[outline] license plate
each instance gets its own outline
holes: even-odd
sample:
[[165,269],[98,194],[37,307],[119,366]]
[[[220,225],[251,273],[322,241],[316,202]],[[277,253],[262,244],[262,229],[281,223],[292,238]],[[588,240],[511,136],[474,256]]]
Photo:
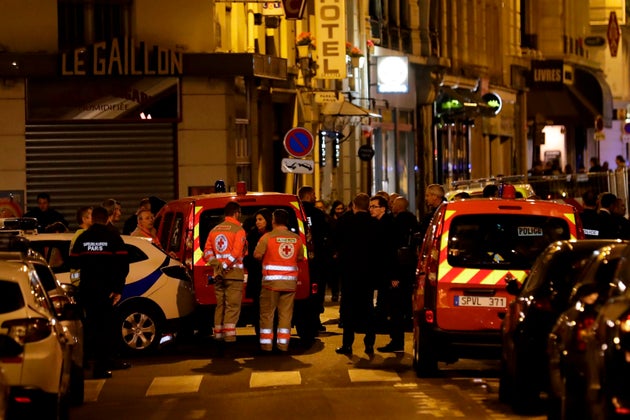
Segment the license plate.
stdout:
[[454,296],[454,306],[479,307],[487,307],[506,308],[506,297],[493,297],[471,296]]

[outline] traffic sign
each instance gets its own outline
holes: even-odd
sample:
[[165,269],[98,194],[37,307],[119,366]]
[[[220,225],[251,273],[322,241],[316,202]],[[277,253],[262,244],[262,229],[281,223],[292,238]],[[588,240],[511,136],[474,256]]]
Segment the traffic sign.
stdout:
[[616,57],[618,52],[618,48],[620,39],[620,30],[617,18],[615,11],[611,11],[607,30],[607,36],[608,42],[610,49],[611,57]]
[[358,156],[360,160],[365,161],[370,161],[373,157],[375,153],[374,149],[369,145],[367,144],[363,144],[358,150]]
[[308,155],[312,152],[314,145],[314,140],[312,134],[306,129],[302,127],[296,127],[289,130],[284,137],[283,143],[286,151],[293,157],[304,157]]
[[314,161],[305,159],[295,159],[283,158],[281,164],[281,169],[283,173],[304,174],[312,174],[314,169]]

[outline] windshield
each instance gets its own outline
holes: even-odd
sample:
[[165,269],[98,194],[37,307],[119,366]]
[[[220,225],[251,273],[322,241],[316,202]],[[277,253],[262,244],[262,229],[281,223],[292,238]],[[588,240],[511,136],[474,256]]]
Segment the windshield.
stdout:
[[448,244],[448,263],[454,267],[501,269],[516,269],[525,270],[530,269],[537,256],[551,243],[558,240],[570,239],[570,232],[568,224],[564,219],[545,216],[504,214],[485,214],[481,215],[463,215],[454,218],[450,226]]

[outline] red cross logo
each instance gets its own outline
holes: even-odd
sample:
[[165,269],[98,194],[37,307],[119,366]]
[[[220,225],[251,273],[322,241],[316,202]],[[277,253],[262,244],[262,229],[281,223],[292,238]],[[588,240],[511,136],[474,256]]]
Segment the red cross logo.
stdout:
[[228,245],[228,241],[224,234],[219,234],[215,239],[215,248],[218,252],[222,253],[226,250]]
[[284,244],[280,249],[280,256],[285,259],[288,259],[294,256],[294,246],[291,244]]

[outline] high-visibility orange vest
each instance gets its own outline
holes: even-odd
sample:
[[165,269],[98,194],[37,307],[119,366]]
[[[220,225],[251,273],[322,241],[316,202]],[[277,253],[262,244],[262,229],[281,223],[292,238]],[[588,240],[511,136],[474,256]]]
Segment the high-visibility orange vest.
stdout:
[[224,278],[240,280],[244,280],[243,259],[247,251],[246,244],[246,234],[239,221],[232,217],[226,216],[224,221],[213,228],[208,235],[204,249],[204,260],[209,261],[216,258],[221,264],[224,271]]
[[256,248],[256,252],[263,253],[262,268],[262,287],[273,290],[280,291],[295,291],[297,286],[298,272],[298,261],[303,254],[303,248],[304,244],[298,235],[286,229],[275,229],[262,236]]

